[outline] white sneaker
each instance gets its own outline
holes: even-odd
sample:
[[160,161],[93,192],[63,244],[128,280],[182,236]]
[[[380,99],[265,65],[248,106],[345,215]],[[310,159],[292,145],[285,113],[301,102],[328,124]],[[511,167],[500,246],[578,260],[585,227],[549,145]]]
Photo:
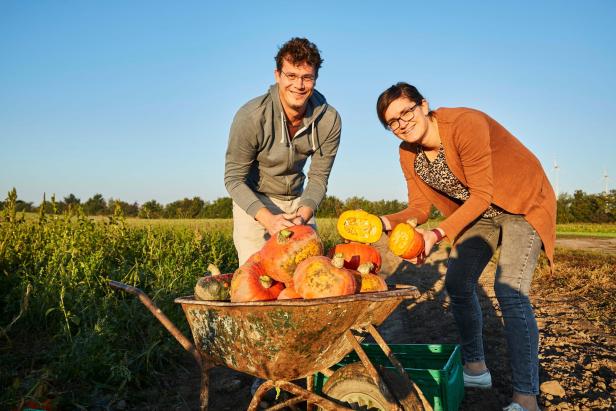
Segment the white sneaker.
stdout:
[[[503,408],[503,411],[529,411],[529,410],[525,408],[518,403],[516,402],[512,402],[507,406]],[[537,409],[540,411],[542,410],[538,407]]]
[[[464,387],[475,388],[488,389],[492,387],[491,375],[488,369],[483,374],[477,375],[470,375],[463,371],[463,375]],[[516,411],[515,409],[506,411]],[[514,403],[512,403],[518,405],[520,404]]]

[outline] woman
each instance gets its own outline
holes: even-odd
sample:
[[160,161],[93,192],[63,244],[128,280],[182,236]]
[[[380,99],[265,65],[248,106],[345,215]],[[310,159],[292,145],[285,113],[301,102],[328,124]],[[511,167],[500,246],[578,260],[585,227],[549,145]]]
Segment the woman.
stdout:
[[401,165],[408,187],[408,207],[401,212],[381,217],[386,232],[410,218],[416,218],[420,224],[427,220],[432,204],[446,217],[433,231],[421,231],[425,241],[425,254],[410,262],[421,264],[434,245],[446,237],[455,244],[449,259],[445,283],[461,339],[464,363],[464,382],[467,387],[491,388],[491,376],[485,362],[482,340],[482,316],[476,291],[479,276],[499,245],[500,253],[494,287],[503,316],[513,376],[513,396],[511,404],[503,409],[508,411],[539,410],[536,398],[539,392],[538,369],[538,330],[528,295],[533,274],[542,245],[552,265],[555,236],[556,199],[551,186],[537,158],[500,124],[482,112],[466,108],[441,108],[431,112],[428,103],[414,86],[399,82],[382,93],[377,100],[377,113],[382,124],[401,140],[399,152]]

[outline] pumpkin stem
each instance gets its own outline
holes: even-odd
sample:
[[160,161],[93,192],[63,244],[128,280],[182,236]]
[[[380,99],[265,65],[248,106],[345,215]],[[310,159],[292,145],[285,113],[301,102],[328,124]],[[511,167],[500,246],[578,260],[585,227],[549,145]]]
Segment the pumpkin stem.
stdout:
[[359,265],[357,269],[362,275],[368,274],[373,270],[374,266],[375,265],[371,262],[367,262]]
[[267,289],[271,287],[273,285],[273,281],[270,276],[265,275],[261,275],[263,276],[259,276],[259,280],[262,286]]
[[407,222],[411,227],[415,228],[417,225],[417,219],[415,218],[411,218],[413,219],[408,219]]
[[290,237],[292,236],[293,232],[293,231],[286,229],[280,230],[277,236],[277,241],[279,244],[283,244],[287,242]]
[[343,268],[344,264],[344,255],[341,253],[335,253],[333,257],[332,258],[332,265],[337,268]]
[[216,276],[221,275],[221,273],[219,269],[216,265],[210,263],[207,268],[207,269],[210,273],[212,276]]

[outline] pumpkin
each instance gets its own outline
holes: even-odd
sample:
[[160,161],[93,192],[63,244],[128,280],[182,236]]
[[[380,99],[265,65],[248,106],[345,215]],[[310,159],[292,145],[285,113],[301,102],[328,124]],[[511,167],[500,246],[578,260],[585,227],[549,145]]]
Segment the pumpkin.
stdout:
[[347,210],[341,214],[337,221],[337,230],[341,237],[348,240],[364,243],[374,243],[380,239],[382,232],[382,223],[379,217],[359,209],[357,210]]
[[351,242],[349,243],[338,244],[329,250],[328,255],[330,257],[337,253],[341,253],[344,258],[344,267],[348,269],[357,270],[361,264],[372,263],[372,272],[377,273],[380,269],[382,261],[380,253],[376,248],[370,245],[356,242]]
[[396,255],[406,259],[411,259],[417,257],[424,249],[425,243],[422,235],[415,230],[416,220],[413,219],[406,222],[398,224],[391,232],[388,245],[390,250]]
[[355,277],[356,272],[343,268],[344,260],[342,254],[336,254],[333,259],[323,256],[315,256],[307,258],[298,265],[293,277],[293,281],[295,290],[301,297],[306,299],[332,297],[353,294],[357,291],[359,285]]
[[219,269],[215,265],[211,264],[208,267],[209,275],[199,278],[195,286],[194,293],[196,300],[225,301],[230,299],[230,286],[233,274],[221,274]]
[[370,292],[387,291],[388,287],[383,278],[370,272],[373,270],[372,263],[368,262],[360,265],[358,269],[360,276],[361,285],[360,290],[361,293]]
[[261,301],[275,300],[284,288],[283,284],[274,280],[268,276],[260,263],[252,261],[249,261],[238,268],[233,275],[231,282],[230,293],[231,302],[238,302]]
[[307,225],[297,225],[282,230],[268,240],[259,252],[262,266],[271,278],[277,281],[283,282],[288,287],[292,286],[293,273],[300,262],[311,256],[318,256],[323,254],[323,245],[318,235],[314,229]]
[[281,293],[279,294],[277,299],[279,300],[292,299],[296,299],[303,298],[298,294],[293,287],[288,287],[284,289],[283,289]]

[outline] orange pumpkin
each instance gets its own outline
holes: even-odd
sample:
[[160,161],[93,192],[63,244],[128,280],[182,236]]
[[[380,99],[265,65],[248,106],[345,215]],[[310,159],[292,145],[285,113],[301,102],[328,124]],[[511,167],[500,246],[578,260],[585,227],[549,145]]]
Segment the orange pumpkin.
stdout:
[[382,263],[381,256],[377,249],[371,245],[354,242],[338,244],[329,250],[328,255],[330,257],[337,253],[341,253],[344,258],[344,267],[348,269],[357,270],[361,264],[372,263],[372,272],[376,273],[379,271]]
[[396,255],[406,259],[411,259],[417,257],[424,249],[425,243],[422,235],[415,230],[416,220],[408,220],[407,223],[401,223],[396,226],[391,233],[390,236],[388,245],[390,250]]
[[318,235],[314,229],[307,225],[297,225],[282,230],[268,240],[259,252],[262,266],[271,278],[277,281],[283,282],[288,287],[292,286],[293,274],[298,264],[305,259],[312,256],[318,256],[323,254],[323,245]]
[[251,262],[249,261],[236,270],[231,281],[230,296],[231,302],[238,302],[261,301],[275,300],[284,288],[283,284],[274,280],[267,275],[262,265],[257,262]]
[[230,286],[233,274],[221,274],[217,266],[210,264],[208,267],[209,275],[199,278],[195,286],[194,295],[197,300],[225,301],[230,299]]
[[359,210],[348,210],[342,213],[337,221],[337,230],[341,237],[348,240],[364,243],[373,243],[379,240],[382,234],[382,223],[380,218],[363,210],[357,209]]
[[371,274],[372,268],[372,263],[366,263],[359,266],[358,269],[360,276],[361,286],[360,291],[361,293],[370,292],[387,291],[388,287],[383,278],[375,274]]
[[355,277],[354,271],[343,268],[344,260],[341,254],[336,254],[333,259],[323,256],[315,256],[307,258],[298,265],[293,277],[293,281],[295,290],[301,297],[306,299],[331,297],[354,294],[358,288],[358,283]]
[[281,293],[279,294],[277,299],[279,300],[292,299],[298,299],[303,298],[298,294],[293,287],[288,287],[284,289],[283,289]]

